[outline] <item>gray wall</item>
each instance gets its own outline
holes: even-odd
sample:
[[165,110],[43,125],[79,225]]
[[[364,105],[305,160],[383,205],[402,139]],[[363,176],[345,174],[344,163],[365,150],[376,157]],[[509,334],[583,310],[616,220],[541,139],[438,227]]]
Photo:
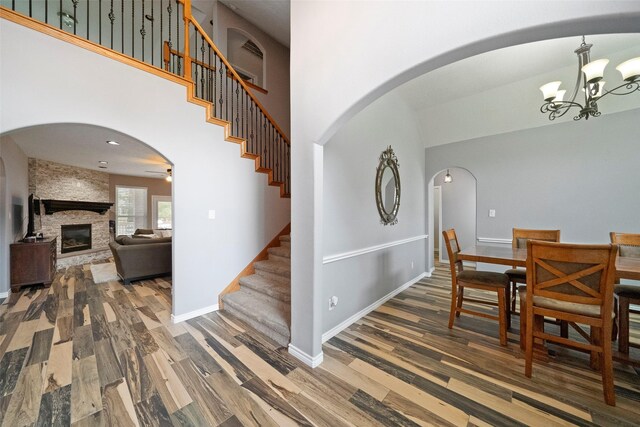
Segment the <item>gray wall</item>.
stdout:
[[[362,254],[364,249],[425,235],[424,208],[424,165],[422,159],[423,148],[412,112],[397,95],[390,94],[373,103],[354,118],[324,146],[324,224],[323,233],[324,253],[322,297],[322,329],[324,333],[425,271],[425,238]],[[401,186],[401,198],[397,224],[393,226],[381,225],[375,201],[375,179],[379,156],[390,144],[398,157]],[[326,257],[352,252],[351,257],[334,262],[326,263]],[[334,294],[340,301],[334,310],[328,311],[328,300]]]
[[[431,176],[453,163],[470,171],[477,178],[477,238],[497,238],[510,239],[512,227],[533,228],[558,228],[562,230],[562,240],[566,242],[608,242],[610,230],[640,233],[640,140],[638,127],[640,108],[584,121],[565,123],[475,139],[426,149],[426,177]],[[488,209],[496,209],[496,218],[488,218]]]
[[[0,231],[0,293],[8,292],[10,286],[9,275],[9,245],[22,238],[27,229],[28,201],[28,158],[9,136],[1,136],[0,141],[0,160],[4,165],[4,177],[0,179],[0,194],[3,198],[0,204],[0,223],[3,227]],[[21,212],[21,217],[16,216],[16,212]]]
[[[474,176],[465,169],[457,168],[448,168],[452,177],[452,182],[448,183],[444,183],[445,170],[439,173],[434,179],[434,186],[441,186],[442,202],[442,230],[446,230],[454,228],[460,244],[463,248],[469,246],[474,245],[476,240],[476,180]],[[448,261],[446,246],[443,241],[441,260]],[[440,237],[439,235],[433,234],[433,241],[437,242]],[[435,231],[437,218],[434,211],[434,229]]]

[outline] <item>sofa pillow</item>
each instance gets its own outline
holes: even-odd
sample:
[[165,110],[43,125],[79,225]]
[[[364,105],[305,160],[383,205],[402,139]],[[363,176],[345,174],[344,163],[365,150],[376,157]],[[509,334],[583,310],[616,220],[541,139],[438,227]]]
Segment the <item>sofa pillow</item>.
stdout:
[[136,229],[134,235],[145,235],[154,234],[154,231],[151,229]]
[[161,237],[163,237],[152,232],[152,234],[135,234],[131,237],[138,238],[142,238],[153,239]]
[[137,238],[125,236],[121,244],[126,245],[137,245],[146,244],[167,243],[171,243],[173,239],[169,238],[157,238],[153,239]]
[[119,244],[124,244],[123,241],[123,240],[129,236],[125,235],[118,235],[114,240]]

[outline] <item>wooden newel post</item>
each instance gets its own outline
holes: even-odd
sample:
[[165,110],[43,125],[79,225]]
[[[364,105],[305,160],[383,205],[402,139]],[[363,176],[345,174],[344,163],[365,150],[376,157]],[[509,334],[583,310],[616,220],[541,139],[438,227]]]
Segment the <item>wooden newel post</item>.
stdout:
[[188,81],[192,81],[191,63],[191,59],[189,43],[189,29],[191,21],[191,0],[184,0],[184,65],[184,78],[188,80]]

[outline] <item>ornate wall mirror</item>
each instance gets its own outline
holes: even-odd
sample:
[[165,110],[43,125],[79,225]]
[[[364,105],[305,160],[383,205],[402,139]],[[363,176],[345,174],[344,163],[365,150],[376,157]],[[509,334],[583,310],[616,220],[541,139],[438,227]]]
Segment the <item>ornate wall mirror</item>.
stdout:
[[377,170],[375,188],[377,208],[383,225],[393,225],[397,223],[397,214],[400,204],[400,197],[401,191],[399,171],[399,165],[393,149],[389,146],[386,150],[381,153]]

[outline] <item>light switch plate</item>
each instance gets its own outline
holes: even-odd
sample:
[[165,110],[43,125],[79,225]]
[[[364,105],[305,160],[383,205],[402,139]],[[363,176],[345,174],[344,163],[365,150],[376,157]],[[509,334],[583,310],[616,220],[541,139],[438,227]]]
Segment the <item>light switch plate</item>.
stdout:
[[208,213],[208,218],[212,220],[214,220],[216,216],[216,214],[215,210],[209,210]]
[[495,209],[490,209],[489,212],[489,217],[494,217],[496,216],[496,212]]

